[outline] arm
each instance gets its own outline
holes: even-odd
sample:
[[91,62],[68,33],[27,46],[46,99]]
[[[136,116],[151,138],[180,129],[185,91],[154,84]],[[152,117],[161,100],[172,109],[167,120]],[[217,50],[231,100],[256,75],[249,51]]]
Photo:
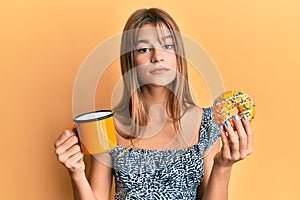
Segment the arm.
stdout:
[[199,189],[200,198],[204,200],[228,200],[228,190],[230,177],[233,164],[243,159],[247,156],[252,153],[252,140],[253,136],[250,124],[247,120],[241,120],[237,118],[234,122],[237,132],[236,134],[233,129],[230,125],[225,127],[225,129],[221,131],[222,146],[221,151],[218,151],[219,144],[215,146],[209,154],[205,156],[204,161],[206,170],[203,183]]
[[[86,178],[85,173],[78,173],[70,172],[74,194],[75,200],[109,200],[110,196],[112,180],[112,172],[110,167],[105,164],[107,160],[110,160],[109,155],[105,154],[99,154],[96,156],[91,156],[91,169],[90,173],[89,180]],[[104,163],[101,162],[104,161]]]
[[106,153],[102,153],[104,154],[98,154],[94,156],[91,157],[91,169],[90,173],[89,180],[91,187],[94,192],[95,195],[98,200],[109,200],[110,198],[112,183],[112,170],[111,165],[112,161],[111,156]]
[[81,173],[73,172],[69,171],[70,175],[73,189],[74,199],[77,200],[97,200],[96,196],[95,196],[89,183],[85,175],[85,173]]
[[109,196],[111,184],[111,169],[97,160],[92,156],[91,170],[90,177],[90,184],[85,174],[85,165],[83,159],[83,155],[81,151],[80,147],[78,143],[78,139],[74,132],[70,130],[65,130],[59,137],[55,142],[56,154],[59,161],[61,163],[68,169],[71,179],[74,195],[74,200],[90,200],[109,199]]

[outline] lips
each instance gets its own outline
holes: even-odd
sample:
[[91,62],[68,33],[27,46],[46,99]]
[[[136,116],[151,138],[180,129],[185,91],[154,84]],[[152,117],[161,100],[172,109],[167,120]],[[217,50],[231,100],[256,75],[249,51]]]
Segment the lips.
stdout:
[[151,74],[161,74],[165,72],[169,71],[169,69],[164,67],[159,67],[157,68],[156,68],[150,71]]

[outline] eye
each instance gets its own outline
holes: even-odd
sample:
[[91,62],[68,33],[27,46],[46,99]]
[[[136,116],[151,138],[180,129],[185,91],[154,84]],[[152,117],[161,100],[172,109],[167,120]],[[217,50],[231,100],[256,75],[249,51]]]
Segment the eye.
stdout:
[[147,47],[143,48],[137,49],[137,52],[142,53],[142,54],[145,53],[149,52],[151,49],[149,48],[145,48]]
[[164,45],[163,48],[169,50],[170,50],[174,49],[174,45],[166,44],[168,45]]

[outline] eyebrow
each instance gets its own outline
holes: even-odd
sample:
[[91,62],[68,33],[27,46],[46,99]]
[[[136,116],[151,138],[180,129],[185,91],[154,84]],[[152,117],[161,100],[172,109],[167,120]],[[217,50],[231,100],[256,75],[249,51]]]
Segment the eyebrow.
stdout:
[[[139,43],[143,43],[148,44],[149,42],[149,40],[141,39],[142,40],[138,40],[136,43],[137,46]],[[167,35],[163,37],[162,40],[165,40],[169,38],[173,39],[174,38],[170,35]]]

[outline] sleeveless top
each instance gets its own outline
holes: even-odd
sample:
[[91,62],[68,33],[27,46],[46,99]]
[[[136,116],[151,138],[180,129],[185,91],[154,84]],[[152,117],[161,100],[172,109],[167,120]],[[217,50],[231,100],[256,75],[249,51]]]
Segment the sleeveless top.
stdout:
[[202,117],[199,140],[197,144],[182,150],[152,150],[128,148],[127,149],[119,145],[109,152],[113,159],[112,163],[113,173],[116,185],[115,192],[115,199],[120,200],[151,199],[155,200],[160,199],[170,200],[172,199],[189,200],[197,198],[197,187],[203,182],[204,168],[203,153],[215,143],[220,136],[219,130],[212,113],[212,107],[209,108],[204,108]]

